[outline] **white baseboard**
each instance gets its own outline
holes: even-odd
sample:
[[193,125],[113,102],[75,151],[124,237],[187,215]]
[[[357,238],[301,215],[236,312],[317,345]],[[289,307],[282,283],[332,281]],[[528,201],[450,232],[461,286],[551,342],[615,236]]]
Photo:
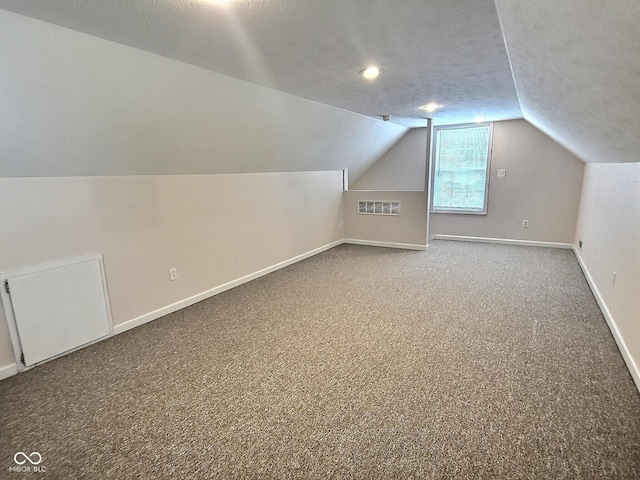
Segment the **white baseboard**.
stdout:
[[366,240],[354,239],[345,239],[343,243],[350,244],[367,246],[371,246],[392,248],[414,250],[426,250],[428,245],[411,244],[388,242]]
[[[344,239],[328,244],[279,263],[172,304],[114,326],[114,334],[118,334],[166,315],[220,293],[320,253],[343,243],[359,245],[372,246],[417,250],[426,250],[427,245],[405,244],[389,242],[370,241],[355,239]],[[465,237],[445,235],[435,235],[436,239],[476,242],[510,244],[559,248],[572,248],[581,268],[608,325],[639,392],[640,390],[640,369],[633,359],[608,308],[590,274],[579,252],[573,245],[543,242],[532,242],[516,240],[507,240],[477,237]],[[0,367],[0,381],[19,373],[17,365],[13,363]]]
[[223,292],[230,289],[273,272],[320,253],[343,243],[341,239],[284,261],[216,287],[158,309],[114,326],[114,334],[118,334],[149,322],[189,306]]
[[602,297],[589,271],[580,254],[579,250],[574,247],[573,250],[580,266],[584,274],[588,284],[600,308],[624,360],[639,392],[640,392],[640,369],[634,360],[605,301]]
[[18,373],[18,369],[17,364],[13,363],[2,367],[0,367],[0,380],[2,380],[14,375]]
[[568,243],[559,243],[510,239],[506,239],[483,237],[462,236],[450,235],[442,235],[436,234],[433,239],[448,240],[484,243],[489,243],[511,245],[531,246],[540,247],[566,249],[573,249],[573,245]]
[[[338,240],[299,255],[248,275],[239,278],[182,300],[124,322],[113,326],[113,335],[121,333],[169,314],[225,291],[300,261],[320,253],[343,243],[343,240]],[[0,380],[13,376],[19,372],[18,366],[14,363],[0,367]]]

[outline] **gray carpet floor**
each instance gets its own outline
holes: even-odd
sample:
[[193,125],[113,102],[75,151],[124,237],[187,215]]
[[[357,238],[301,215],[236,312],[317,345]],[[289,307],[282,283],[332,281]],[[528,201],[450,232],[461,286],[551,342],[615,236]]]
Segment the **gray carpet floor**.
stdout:
[[571,251],[510,246],[436,241],[424,252],[344,245],[57,360],[0,382],[0,478],[20,478],[21,473],[9,472],[15,451],[40,452],[47,471],[40,477],[67,479],[255,478],[548,479],[640,478],[640,396]]

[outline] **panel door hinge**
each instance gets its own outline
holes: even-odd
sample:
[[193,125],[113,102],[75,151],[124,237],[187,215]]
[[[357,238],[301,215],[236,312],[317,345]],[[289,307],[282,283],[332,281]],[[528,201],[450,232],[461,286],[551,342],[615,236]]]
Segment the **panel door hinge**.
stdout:
[[8,280],[5,280],[4,283],[4,288],[6,293],[9,294],[10,294],[10,289],[9,285]]
[[21,355],[20,360],[22,364],[26,366],[25,360],[24,353],[21,353]]

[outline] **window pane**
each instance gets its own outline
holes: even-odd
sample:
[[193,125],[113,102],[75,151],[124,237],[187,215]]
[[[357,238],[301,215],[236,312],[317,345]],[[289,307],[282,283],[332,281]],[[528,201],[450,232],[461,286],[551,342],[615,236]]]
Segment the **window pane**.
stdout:
[[485,212],[485,193],[488,164],[488,155],[490,136],[490,125],[467,127],[440,127],[436,129],[436,141],[434,175],[433,209],[466,212]]

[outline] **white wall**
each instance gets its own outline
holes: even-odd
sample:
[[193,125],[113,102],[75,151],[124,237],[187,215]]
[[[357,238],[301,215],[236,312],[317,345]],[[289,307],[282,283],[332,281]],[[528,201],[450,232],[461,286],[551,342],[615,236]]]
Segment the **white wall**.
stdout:
[[[402,138],[358,179],[352,183],[349,190],[344,195],[345,223],[345,238],[347,242],[375,245],[414,248],[427,248],[427,192],[425,192],[428,130],[424,127],[411,130]],[[401,216],[368,215],[358,214],[358,203],[361,200],[401,201]]]
[[410,130],[387,152],[373,165],[350,185],[350,190],[396,190],[420,191],[425,190],[425,171],[428,154],[427,150],[428,128],[416,128]]
[[[103,254],[114,324],[119,325],[224,284],[343,239],[342,171],[253,174],[15,178],[0,179],[0,253],[0,272],[98,253]],[[13,355],[3,313],[0,308],[0,370],[13,362]],[[177,267],[179,280],[169,282],[169,270]]]
[[[345,241],[375,245],[401,246],[412,248],[426,247],[427,243],[426,225],[427,221],[426,208],[426,192],[392,191],[350,191],[344,192],[345,231]],[[358,204],[360,200],[401,201],[401,214],[397,216],[371,215],[358,214]]]
[[[575,240],[577,252],[596,295],[599,300],[638,387],[640,389],[640,169],[640,163],[627,164],[590,164],[586,165]],[[612,272],[616,272],[615,285]],[[582,239],[582,249],[577,245]]]
[[[430,218],[430,235],[452,235],[569,244],[573,243],[581,191],[584,163],[559,144],[524,120],[494,122],[494,128],[487,215],[432,214]],[[502,178],[497,177],[497,169],[506,169],[506,176]],[[521,222],[525,219],[529,221],[529,228],[523,228]]]
[[[108,41],[0,10],[0,178],[0,272],[96,253],[103,253],[114,322],[118,327],[165,312],[168,305],[183,302],[225,284],[321,248],[343,238],[342,169],[347,167],[355,174],[375,161],[406,132],[405,128],[298,98]],[[0,315],[0,378],[5,374],[13,359],[3,311]],[[178,267],[179,281],[168,282],[168,268]]]
[[0,177],[37,176],[223,173],[332,170],[349,168],[355,178],[406,133],[406,128],[285,94],[132,48],[19,15],[0,10],[0,97],[3,101],[0,116]]

